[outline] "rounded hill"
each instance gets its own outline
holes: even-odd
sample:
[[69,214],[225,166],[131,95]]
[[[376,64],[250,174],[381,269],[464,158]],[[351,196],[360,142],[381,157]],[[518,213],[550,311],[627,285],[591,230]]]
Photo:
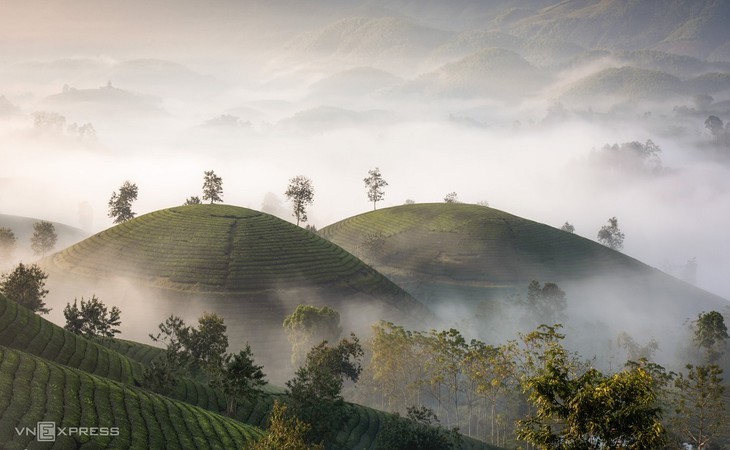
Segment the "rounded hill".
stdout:
[[[340,247],[302,228],[268,214],[244,208],[225,205],[191,205],[159,210],[112,227],[47,258],[44,262],[52,281],[64,284],[63,291],[70,291],[69,298],[80,293],[103,292],[108,304],[120,304],[113,299],[124,298],[121,308],[155,307],[155,321],[139,334],[144,337],[171,313],[194,319],[204,311],[217,312],[225,317],[232,342],[258,342],[270,347],[272,341],[283,337],[282,324],[285,315],[291,313],[298,304],[330,305],[340,311],[345,329],[357,329],[351,322],[362,320],[365,327],[382,318],[421,322],[432,317],[431,312],[388,279]],[[145,298],[145,304],[137,306],[138,298]]]
[[723,308],[728,301],[671,277],[628,256],[583,237],[494,209],[477,205],[440,203],[406,205],[374,211],[349,218],[326,227],[320,231],[321,235],[359,256],[434,310],[444,306],[451,308],[458,304],[475,308],[483,306],[485,300],[504,299],[516,294],[523,295],[531,280],[558,283],[567,293],[573,308],[591,316],[599,315],[608,307],[628,308],[637,318],[644,313],[667,314],[680,321],[703,310]]

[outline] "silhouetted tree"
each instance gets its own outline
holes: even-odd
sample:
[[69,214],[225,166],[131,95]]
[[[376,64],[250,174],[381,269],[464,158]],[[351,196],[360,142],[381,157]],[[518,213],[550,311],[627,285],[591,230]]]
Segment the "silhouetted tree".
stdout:
[[623,232],[621,232],[618,226],[618,222],[616,217],[608,219],[609,224],[602,227],[599,231],[597,236],[600,243],[614,250],[620,251],[623,247],[624,238],[625,236]]
[[184,205],[197,205],[202,203],[199,197],[195,196],[190,196],[184,203]]
[[10,260],[11,257],[16,246],[17,240],[15,234],[10,228],[2,227],[0,229],[0,262]]
[[368,199],[373,202],[373,209],[376,210],[376,203],[384,199],[384,187],[388,186],[387,181],[383,179],[380,170],[377,168],[368,171],[369,176],[364,179],[364,182],[367,188]]
[[109,310],[94,294],[88,302],[81,298],[81,307],[79,308],[77,299],[74,299],[74,304],[67,303],[63,311],[66,322],[64,328],[74,333],[88,337],[113,337],[121,331],[117,328],[121,323],[120,317],[121,311],[118,307],[114,306]]
[[114,191],[108,203],[109,210],[108,215],[109,217],[114,219],[115,224],[121,223],[133,219],[136,215],[131,208],[132,202],[136,200],[138,195],[138,189],[137,185],[129,181],[125,181],[120,188],[118,193]]
[[444,202],[449,203],[459,203],[458,196],[456,192],[449,192],[444,198]]
[[4,296],[33,311],[42,314],[50,313],[50,309],[45,307],[45,303],[42,299],[50,292],[45,289],[45,281],[48,276],[40,267],[34,264],[30,265],[26,265],[19,263],[11,272],[3,274],[0,280],[0,291]]
[[46,221],[40,221],[33,224],[34,233],[31,237],[31,247],[35,255],[44,255],[54,247],[57,241],[57,235],[53,223]]
[[307,222],[308,218],[307,217],[306,209],[308,205],[312,204],[314,195],[314,189],[312,181],[308,178],[302,175],[289,179],[289,184],[284,194],[293,204],[293,215],[297,221],[297,226],[300,222]]
[[575,227],[567,221],[562,225],[561,230],[564,231],[571,233],[574,233],[575,229]]
[[204,171],[203,196],[203,200],[210,200],[210,204],[222,201],[222,178],[218,176],[212,171]]

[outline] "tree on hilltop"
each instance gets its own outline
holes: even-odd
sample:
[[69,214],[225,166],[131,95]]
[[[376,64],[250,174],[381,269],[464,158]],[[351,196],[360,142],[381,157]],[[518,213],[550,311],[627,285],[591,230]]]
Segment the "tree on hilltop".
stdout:
[[114,306],[110,310],[94,295],[87,302],[81,297],[81,307],[79,308],[77,299],[75,297],[73,306],[68,302],[63,311],[66,322],[65,329],[79,335],[90,337],[113,337],[121,331],[117,328],[121,323],[120,317],[121,311],[118,307]]
[[619,228],[617,219],[615,216],[608,220],[609,224],[602,227],[599,231],[597,236],[600,243],[614,250],[620,251],[622,249],[625,235]]
[[184,205],[197,205],[202,203],[199,197],[195,196],[190,196],[192,197],[187,198],[185,202],[184,201]]
[[132,202],[136,200],[138,195],[138,188],[136,184],[127,180],[121,186],[118,193],[114,191],[108,203],[109,210],[108,215],[109,217],[114,219],[114,223],[117,224],[133,219],[136,215],[131,208]]
[[367,193],[369,200],[373,202],[373,209],[376,210],[376,203],[384,199],[384,192],[383,188],[388,185],[387,181],[383,179],[380,170],[377,168],[368,171],[369,176],[363,180],[367,188]]
[[314,189],[312,181],[308,178],[302,175],[289,179],[289,184],[284,194],[293,204],[293,215],[297,221],[297,226],[300,222],[307,222],[308,219],[306,210],[307,206],[313,203]]
[[217,202],[222,202],[222,178],[216,175],[214,171],[205,171],[204,173],[203,196],[203,200],[210,200],[210,204]]
[[53,223],[46,221],[40,221],[33,224],[34,231],[31,240],[31,247],[35,255],[44,255],[54,247],[57,241],[57,235]]
[[458,199],[458,196],[456,192],[449,192],[444,198],[444,202],[449,203],[460,203]]
[[574,233],[575,229],[575,227],[567,221],[561,226],[561,228],[560,229],[569,233]]
[[42,299],[50,292],[45,289],[45,281],[48,276],[40,267],[34,264],[30,265],[26,265],[19,263],[11,272],[3,274],[0,280],[0,291],[4,296],[33,311],[42,314],[48,314],[50,310]]

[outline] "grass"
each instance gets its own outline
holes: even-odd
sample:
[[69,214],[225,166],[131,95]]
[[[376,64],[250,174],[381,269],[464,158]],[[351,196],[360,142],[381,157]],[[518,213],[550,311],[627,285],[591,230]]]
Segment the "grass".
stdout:
[[15,428],[34,427],[38,421],[52,421],[59,427],[117,427],[118,436],[59,435],[53,448],[76,448],[90,445],[103,448],[178,448],[183,449],[242,448],[245,443],[261,435],[262,431],[254,427],[191,405],[154,394],[147,391],[48,361],[8,347],[0,346],[0,425],[0,441],[6,449],[23,448],[37,444],[34,436],[18,435]]
[[[678,302],[689,297],[710,307],[719,307],[722,299],[674,279],[626,255],[574,234],[490,208],[477,205],[437,203],[408,205],[383,209],[355,216],[323,228],[319,234],[357,255],[410,292],[415,297],[429,305],[443,298],[459,298],[472,304],[488,298],[503,298],[526,289],[532,279],[568,284],[609,275],[620,277],[627,294],[654,294],[658,291]],[[374,235],[381,241],[377,247],[367,245]]]

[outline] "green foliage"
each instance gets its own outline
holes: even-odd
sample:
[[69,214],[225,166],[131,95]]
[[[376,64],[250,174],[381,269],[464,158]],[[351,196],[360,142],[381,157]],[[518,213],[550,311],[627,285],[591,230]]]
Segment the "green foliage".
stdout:
[[53,223],[46,221],[41,221],[33,224],[34,233],[31,237],[31,248],[36,255],[43,255],[52,250],[56,243],[58,238]]
[[294,312],[286,317],[283,323],[284,328],[292,348],[292,363],[296,368],[304,361],[307,353],[313,346],[323,341],[334,342],[338,339],[342,331],[340,324],[340,313],[326,305],[320,308],[308,305],[298,305]]
[[50,292],[45,289],[45,281],[48,276],[37,264],[27,265],[20,263],[10,272],[3,274],[0,280],[0,292],[8,298],[33,311],[42,314],[50,313],[50,309],[45,307],[45,303],[42,299]]
[[17,240],[15,235],[13,231],[9,228],[4,227],[0,227],[0,262],[9,260],[11,257],[16,245]]
[[388,186],[387,180],[383,179],[379,168],[377,166],[376,168],[368,171],[368,176],[363,180],[367,188],[368,199],[373,202],[373,209],[376,210],[376,203],[384,199],[384,187]]
[[117,328],[121,323],[120,318],[121,310],[115,306],[110,310],[93,294],[92,297],[88,302],[81,298],[81,306],[79,309],[77,299],[74,299],[74,305],[67,304],[63,311],[66,322],[65,329],[74,333],[88,337],[113,337],[121,331]]
[[307,206],[312,204],[314,195],[314,189],[312,181],[308,178],[302,175],[289,179],[289,184],[284,194],[293,204],[293,215],[297,221],[297,226],[301,222],[307,222],[308,219],[306,210]]
[[294,378],[286,383],[290,410],[292,415],[313,426],[306,435],[307,443],[317,443],[322,442],[333,444],[338,433],[345,425],[353,413],[350,406],[345,403],[341,394],[342,388],[346,378],[356,383],[362,370],[360,359],[363,355],[363,350],[356,336],[352,333],[350,339],[342,339],[337,346],[331,347],[324,342],[311,350],[307,355],[306,364],[297,370]]
[[536,411],[517,421],[517,436],[541,449],[600,449],[604,448],[649,449],[658,448],[665,440],[665,431],[660,420],[661,412],[657,405],[656,383],[649,372],[637,366],[612,375],[605,375],[593,368],[581,370],[560,343],[562,337],[549,327],[542,327],[529,339],[538,339],[537,348],[543,348],[533,366],[534,372],[522,376],[522,387]]
[[444,202],[447,203],[460,203],[458,199],[458,194],[455,192],[449,192],[444,198]]
[[227,403],[226,414],[230,417],[235,417],[236,410],[238,399],[242,398],[250,400],[260,393],[260,388],[266,383],[264,374],[262,370],[263,366],[255,365],[252,352],[250,346],[246,345],[245,349],[236,354],[227,354],[221,362],[221,367],[217,369],[211,384],[212,387],[221,389],[225,394]]
[[117,224],[133,219],[136,215],[131,208],[132,202],[136,200],[138,196],[138,189],[137,185],[127,180],[125,180],[119,190],[119,193],[114,191],[108,203],[108,216],[114,219],[114,223]]
[[603,226],[599,231],[597,236],[600,243],[614,250],[620,251],[623,247],[624,237],[625,237],[624,233],[620,231],[616,217],[608,218],[609,225]]
[[717,365],[699,366],[686,365],[687,375],[680,373],[675,380],[674,404],[675,410],[675,415],[670,422],[673,428],[679,435],[679,443],[686,442],[699,449],[708,448],[711,442],[726,433],[730,433],[730,419],[723,396],[726,388],[723,384],[722,371]]
[[457,449],[461,448],[462,439],[457,429],[448,430],[441,427],[433,411],[425,407],[408,407],[407,420],[399,420],[398,415],[385,422],[383,430],[379,433],[375,443],[375,450],[436,450]]
[[288,416],[286,405],[277,401],[276,400],[269,416],[266,432],[262,438],[253,443],[247,445],[243,450],[324,450],[324,446],[320,444],[313,445],[306,442],[305,438],[311,427],[297,418]]
[[192,197],[187,198],[185,202],[184,201],[184,205],[197,205],[202,203],[199,197],[195,196],[190,196]]
[[704,312],[699,314],[697,320],[693,322],[691,326],[694,333],[693,340],[696,345],[704,350],[706,360],[711,364],[717,363],[721,356],[724,354],[729,336],[722,314],[716,311]]
[[203,196],[203,200],[210,200],[211,204],[222,201],[222,178],[218,176],[212,171],[204,171]]

